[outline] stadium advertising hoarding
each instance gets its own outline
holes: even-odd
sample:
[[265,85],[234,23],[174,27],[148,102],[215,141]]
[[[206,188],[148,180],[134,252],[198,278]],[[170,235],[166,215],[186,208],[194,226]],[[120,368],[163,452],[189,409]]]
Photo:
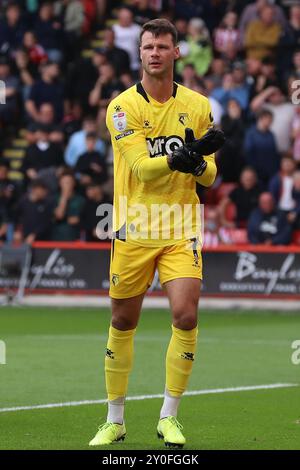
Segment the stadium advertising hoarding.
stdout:
[[[207,296],[236,297],[265,297],[300,298],[300,248],[274,248],[248,246],[239,246],[221,247],[214,249],[206,249],[203,254],[203,270],[204,274],[203,295]],[[110,245],[106,243],[99,244],[71,243],[36,243],[33,248],[33,253],[30,273],[26,285],[27,291],[34,293],[46,293],[101,294],[107,294],[109,283],[109,271]],[[9,274],[3,267],[0,273],[0,290],[18,285],[18,276]],[[161,295],[161,289],[156,276],[151,291],[151,295]]]

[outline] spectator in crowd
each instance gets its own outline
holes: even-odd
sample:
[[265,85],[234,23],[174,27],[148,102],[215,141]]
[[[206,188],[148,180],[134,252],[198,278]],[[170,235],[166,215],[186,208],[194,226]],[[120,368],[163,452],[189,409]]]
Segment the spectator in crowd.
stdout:
[[249,128],[246,132],[244,146],[244,151],[246,163],[254,168],[263,187],[266,188],[271,177],[279,170],[280,162],[280,156],[277,150],[275,138],[270,129],[271,127],[273,116],[270,110],[262,110],[258,115],[256,124]]
[[[81,130],[76,132],[72,135],[70,139],[67,147],[65,151],[65,157],[64,155],[65,162],[68,166],[73,167],[75,166],[80,155],[81,155],[87,151],[86,144],[86,137],[87,133],[95,133],[97,129],[96,128],[96,122],[94,118],[90,116],[86,116],[83,121],[83,126]],[[105,153],[105,145],[103,141],[98,138],[96,143],[95,150],[104,156]]]
[[106,28],[104,32],[103,41],[103,50],[108,60],[113,65],[116,72],[117,77],[119,77],[130,70],[130,58],[128,53],[123,49],[119,47],[116,47],[115,42],[115,31],[111,28]]
[[[256,172],[250,167],[245,167],[241,173],[240,178],[239,185],[230,192],[228,196],[224,197],[220,202],[220,206],[219,207],[221,222],[224,227],[233,228],[242,228],[246,227],[247,222],[252,211],[257,207],[259,195],[261,191],[257,178]],[[227,211],[230,204],[233,204],[235,209],[235,215],[234,220],[227,220]]]
[[34,32],[32,31],[26,31],[23,38],[23,45],[28,55],[29,59],[30,62],[35,65],[38,65],[48,60],[48,56],[46,52],[43,47],[39,44],[38,44],[36,36]]
[[177,73],[181,74],[185,64],[192,64],[195,68],[197,75],[203,76],[208,70],[212,60],[212,51],[209,32],[203,20],[199,18],[193,18],[189,21],[188,28],[188,33],[187,40],[180,43],[179,44],[181,54],[181,58],[176,63],[176,69]]
[[279,71],[281,76],[284,76],[287,70],[292,68],[292,58],[295,51],[300,49],[300,5],[296,3],[290,7],[289,14],[289,21],[279,40],[279,46],[278,57]]
[[276,144],[279,152],[283,153],[289,151],[291,146],[291,135],[292,123],[295,112],[295,108],[293,104],[289,102],[281,89],[277,87],[268,87],[260,93],[251,101],[251,110],[256,113],[263,108],[268,110],[272,113],[273,117],[272,123],[270,128],[274,135],[276,140]]
[[14,218],[14,211],[18,196],[18,192],[15,184],[10,180],[8,175],[9,169],[9,164],[5,159],[0,159],[0,205],[1,209],[5,209],[5,212],[9,221],[12,222]]
[[35,82],[32,87],[28,98],[25,103],[26,110],[30,118],[35,122],[39,122],[40,116],[39,108],[44,103],[52,103],[55,110],[55,122],[60,123],[62,120],[64,112],[64,86],[60,79],[59,80],[60,70],[58,64],[50,62],[41,65],[41,79]]
[[38,42],[45,50],[47,54],[50,61],[56,62],[60,63],[63,58],[63,43],[64,45],[63,36],[63,29],[61,23],[55,18],[54,11],[54,2],[46,1],[41,4],[36,22],[34,28],[37,38]]
[[263,57],[272,55],[275,56],[282,29],[280,23],[276,21],[274,7],[271,5],[267,5],[261,9],[259,13],[259,19],[251,21],[247,28],[245,38],[245,45],[247,57],[252,58],[262,59]]
[[38,73],[36,65],[29,61],[29,57],[27,52],[24,48],[16,49],[15,56],[15,63],[14,63],[17,74],[18,74],[19,82],[21,89],[22,98],[24,103],[28,99],[31,89],[32,85],[33,85]]
[[139,38],[141,27],[134,22],[133,15],[130,9],[126,7],[121,7],[118,12],[118,22],[113,25],[113,29],[115,36],[115,43],[116,47],[123,49],[127,52],[130,58],[130,67],[133,72],[137,75],[140,67],[139,52]]
[[[240,37],[241,43],[244,47],[245,43],[245,34],[247,30],[249,25],[254,21],[259,20],[262,11],[264,7],[274,3],[269,0],[256,0],[256,1],[246,6],[245,7],[242,13],[239,24]],[[272,5],[274,9],[274,21],[280,25],[282,30],[286,28],[287,21],[283,11],[281,7],[277,5]]]
[[48,186],[53,190],[56,186],[56,176],[59,169],[64,163],[62,150],[60,146],[51,142],[49,138],[49,127],[40,124],[36,130],[36,142],[28,147],[24,157],[22,169],[26,181],[34,180],[38,177],[48,183]]
[[237,18],[238,20],[237,14],[233,11],[228,11],[222,20],[219,26],[215,31],[214,36],[214,47],[216,51],[220,53],[226,57],[228,48],[234,47],[237,53],[239,46],[239,35],[237,27]]
[[266,56],[259,62],[260,64],[259,71],[254,78],[254,80],[251,86],[250,93],[251,99],[261,92],[269,87],[276,87],[280,86],[280,81],[276,69],[276,64],[274,58]]
[[226,61],[221,56],[217,55],[215,55],[211,63],[210,68],[207,74],[205,75],[204,80],[206,84],[206,86],[210,93],[216,88],[221,87],[222,85],[224,74],[228,71],[228,67]]
[[55,205],[54,214],[55,222],[52,231],[52,240],[59,241],[74,241],[80,239],[80,219],[84,203],[83,197],[78,194],[75,189],[76,185],[76,181],[72,172],[66,169],[61,175],[59,179],[59,184],[60,192],[55,196],[54,207]]
[[86,134],[86,145],[87,151],[79,157],[74,169],[75,173],[78,173],[80,178],[80,182],[83,186],[87,180],[89,184],[92,179],[100,183],[104,183],[107,179],[107,168],[105,160],[104,155],[100,153],[96,150],[97,139],[97,135],[94,131]]
[[2,123],[6,124],[10,124],[16,119],[18,108],[18,95],[20,90],[19,87],[19,81],[17,77],[12,73],[10,65],[8,61],[5,57],[0,57],[0,80],[4,90],[4,100],[0,104],[0,127]]
[[[104,48],[98,48],[93,51],[91,59],[80,57],[71,63],[68,69],[66,77],[66,88],[67,98],[70,103],[79,102],[84,112],[89,114],[90,108],[88,101],[89,95],[99,77],[99,67],[107,62],[107,56]],[[127,53],[123,51],[125,55]]]
[[215,247],[221,244],[228,244],[232,243],[231,237],[228,228],[221,225],[220,217],[219,213],[216,208],[211,208],[207,211],[206,218],[204,228],[204,247]]
[[135,22],[141,26],[145,23],[155,18],[156,17],[156,13],[154,9],[149,6],[152,3],[147,0],[131,0],[131,7],[135,20]]
[[43,181],[37,179],[31,183],[29,193],[24,195],[20,201],[17,210],[17,219],[18,227],[15,233],[15,241],[23,241],[26,243],[31,244],[35,241],[50,239],[52,223],[53,205],[49,196],[49,192],[47,187]]
[[221,119],[221,128],[224,132],[226,137],[225,143],[218,153],[217,162],[219,171],[222,177],[222,182],[237,182],[242,168],[244,166],[243,149],[243,144],[246,128],[242,114],[242,110],[240,105],[235,99],[230,99],[227,104],[226,112]]
[[293,184],[293,176],[296,169],[296,164],[289,154],[283,156],[280,163],[280,171],[275,175],[271,178],[269,185],[269,192],[272,194],[277,207],[281,210],[287,212],[291,211],[294,206],[294,201],[292,196]]
[[84,13],[84,8],[82,2],[78,0],[62,0],[55,3],[55,7],[54,9],[55,15],[59,18],[64,30],[65,47],[66,59],[70,61],[73,60],[80,49],[80,36],[81,36],[85,18]]
[[108,213],[106,213],[105,206],[103,206],[103,211],[101,215],[96,211],[100,205],[109,204],[111,209],[111,202],[109,198],[105,193],[102,185],[97,182],[91,182],[86,189],[86,199],[82,213],[81,222],[81,226],[85,234],[85,240],[88,242],[103,241],[107,241],[110,237],[112,233],[112,221],[110,220],[107,225],[103,223],[108,219]]
[[211,94],[223,107],[225,110],[229,100],[232,99],[236,100],[240,105],[243,110],[247,109],[249,101],[249,86],[246,81],[245,66],[240,62],[235,62],[232,66],[232,72],[225,73],[221,87],[215,89]]
[[296,170],[294,173],[293,178],[293,184],[292,195],[294,203],[294,205],[293,209],[289,212],[287,216],[288,220],[293,226],[293,228],[299,230],[300,228],[300,170]]
[[294,116],[292,120],[291,130],[292,146],[292,152],[294,160],[298,163],[300,162],[300,105],[298,104],[295,108],[295,112]]
[[109,102],[124,90],[124,86],[121,81],[116,78],[116,74],[113,66],[110,62],[99,66],[99,77],[94,87],[91,91],[89,97],[89,103],[91,107],[107,108]]
[[21,17],[21,11],[20,7],[17,2],[12,2],[7,5],[5,17],[0,20],[0,53],[12,55],[15,50],[21,45],[24,32],[25,32],[26,25],[25,21]]
[[276,208],[272,194],[264,191],[259,198],[259,207],[253,210],[250,216],[248,224],[248,235],[249,241],[253,244],[278,245],[285,245],[290,244],[292,232],[292,227],[284,213]]

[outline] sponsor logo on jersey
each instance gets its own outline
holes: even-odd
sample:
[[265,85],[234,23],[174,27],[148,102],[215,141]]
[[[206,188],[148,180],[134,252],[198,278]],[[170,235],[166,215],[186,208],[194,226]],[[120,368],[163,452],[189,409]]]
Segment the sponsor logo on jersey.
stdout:
[[113,114],[113,120],[114,126],[117,131],[123,131],[125,130],[127,125],[126,114],[125,112],[118,112]]
[[152,125],[151,125],[149,120],[144,120],[143,128],[148,129],[152,129]]
[[120,105],[116,105],[114,108],[116,112],[120,112],[122,108],[121,107]]
[[176,148],[181,147],[184,143],[183,139],[179,136],[175,135],[169,136],[162,136],[154,138],[146,138],[148,149],[151,157],[164,156],[172,153]]
[[124,132],[123,133],[116,136],[115,135],[115,140],[118,140],[129,135],[133,134],[135,132],[132,130],[128,130]]

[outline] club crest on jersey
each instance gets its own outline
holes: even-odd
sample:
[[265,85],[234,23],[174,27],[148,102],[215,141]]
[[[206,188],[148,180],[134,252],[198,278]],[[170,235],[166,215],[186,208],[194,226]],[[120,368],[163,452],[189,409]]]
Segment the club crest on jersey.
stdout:
[[190,120],[189,115],[188,113],[178,113],[179,119],[179,121],[182,125],[186,125],[187,121],[189,121]]
[[123,131],[125,130],[127,125],[126,114],[125,112],[118,112],[113,114],[113,120],[114,128],[118,131]]

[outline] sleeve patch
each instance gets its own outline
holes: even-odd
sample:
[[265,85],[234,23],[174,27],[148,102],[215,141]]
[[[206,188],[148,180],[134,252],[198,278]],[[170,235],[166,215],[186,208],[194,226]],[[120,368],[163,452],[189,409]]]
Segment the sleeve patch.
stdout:
[[124,112],[118,112],[113,114],[113,120],[114,128],[118,131],[123,131],[126,129],[127,125],[126,113]]
[[132,130],[127,130],[127,131],[123,133],[116,136],[115,135],[115,140],[118,140],[129,135],[133,134],[135,132]]

